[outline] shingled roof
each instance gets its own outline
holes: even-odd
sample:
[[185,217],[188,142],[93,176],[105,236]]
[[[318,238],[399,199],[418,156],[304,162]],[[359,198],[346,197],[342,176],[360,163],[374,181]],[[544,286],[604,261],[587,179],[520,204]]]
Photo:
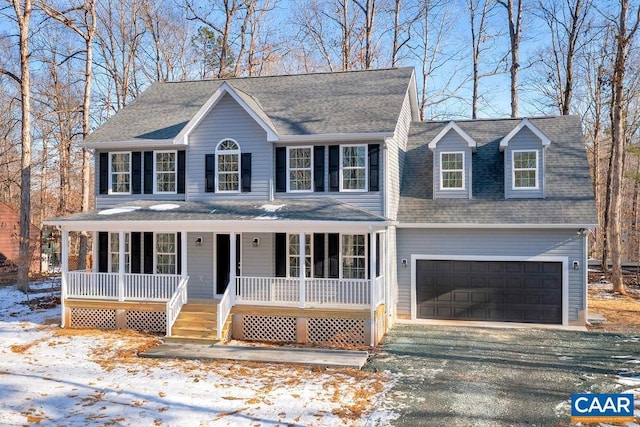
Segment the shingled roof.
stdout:
[[499,149],[500,140],[519,124],[521,119],[507,119],[464,121],[456,121],[457,125],[477,142],[477,151],[472,158],[473,199],[433,199],[433,154],[427,145],[449,122],[413,122],[405,157],[398,219],[399,223],[448,224],[576,224],[592,225],[597,223],[591,178],[579,118],[574,116],[531,118],[530,122],[552,140],[545,153],[545,187],[546,197],[542,199],[504,199],[504,155]]
[[86,139],[87,143],[132,141],[139,140],[162,140],[173,139],[198,112],[223,82],[240,91],[244,100],[250,97],[252,105],[258,105],[274,126],[278,135],[310,135],[317,134],[394,132],[404,98],[408,90],[413,68],[392,69],[243,78],[161,83],[156,83],[137,97],[133,102],[122,109]]

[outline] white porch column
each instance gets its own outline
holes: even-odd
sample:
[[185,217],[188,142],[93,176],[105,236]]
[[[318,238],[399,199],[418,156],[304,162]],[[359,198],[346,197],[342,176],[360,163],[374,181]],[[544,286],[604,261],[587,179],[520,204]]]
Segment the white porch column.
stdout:
[[370,289],[370,311],[371,319],[370,317],[371,325],[371,345],[373,346],[375,342],[375,312],[377,303],[376,290],[376,272],[377,256],[376,251],[377,233],[371,229],[370,234],[370,247],[368,248],[370,255],[369,257],[370,261],[369,269]]
[[124,280],[125,270],[125,232],[121,231],[119,233],[119,260],[118,267],[119,265],[118,274],[118,301],[124,301],[125,293],[125,284]]
[[95,230],[92,233],[92,254],[91,258],[92,262],[92,271],[94,272],[98,272],[98,234]]
[[[232,231],[229,235],[230,241],[230,263],[229,282],[228,287],[230,287],[229,291],[231,294],[231,301],[233,305],[235,303],[236,287],[236,272],[237,268],[236,249],[236,233]],[[219,325],[220,329],[223,325]]]
[[62,229],[61,252],[61,268],[62,272],[61,277],[61,326],[63,329],[66,325],[66,318],[65,301],[67,293],[68,283],[68,257],[69,237],[69,233],[67,229]]
[[305,253],[306,245],[306,238],[305,233],[299,233],[299,273],[300,287],[299,291],[300,293],[300,307],[303,308],[305,307],[306,293],[306,288],[305,284],[306,272]]
[[181,235],[181,276],[185,278],[188,274],[187,269],[188,253],[187,255],[188,247],[187,232],[182,230]]

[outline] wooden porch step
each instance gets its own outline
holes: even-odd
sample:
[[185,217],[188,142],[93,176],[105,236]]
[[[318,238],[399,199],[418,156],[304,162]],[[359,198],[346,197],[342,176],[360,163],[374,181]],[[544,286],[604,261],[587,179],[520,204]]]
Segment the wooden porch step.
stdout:
[[217,306],[220,300],[208,299],[189,299],[187,303],[183,306],[181,312],[192,312],[213,313],[217,313]]
[[172,329],[172,336],[190,338],[206,338],[217,339],[217,329],[212,330],[202,327],[191,327],[187,328],[183,327],[175,327],[175,325]]
[[208,321],[217,321],[217,312],[210,312],[188,311],[181,311],[179,314],[178,319],[185,320]]
[[165,337],[165,343],[186,344],[193,344],[212,345],[217,343],[220,341],[215,338],[199,338],[191,337],[173,336],[171,337]]
[[186,316],[179,316],[174,323],[174,327],[187,328],[196,327],[203,327],[215,330],[217,327],[217,321],[215,318],[211,319],[206,319],[194,317]]

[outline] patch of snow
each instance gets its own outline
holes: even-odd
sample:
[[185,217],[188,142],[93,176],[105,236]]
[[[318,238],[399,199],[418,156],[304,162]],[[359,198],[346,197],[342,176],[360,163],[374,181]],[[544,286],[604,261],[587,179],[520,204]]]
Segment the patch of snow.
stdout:
[[611,358],[618,359],[629,359],[634,357],[630,355],[613,355],[615,356],[611,356]]
[[100,215],[110,215],[122,213],[126,213],[134,211],[140,209],[140,207],[132,206],[122,206],[124,207],[112,208],[103,210],[97,213]]
[[267,212],[268,212],[272,213],[277,211],[287,205],[283,204],[277,205],[273,204],[265,204],[260,207]]
[[279,218],[275,215],[263,215],[261,216],[254,217],[254,219],[259,220],[275,220]]
[[160,204],[156,205],[153,205],[148,208],[155,211],[166,211],[176,209],[180,207],[179,205],[175,204]]

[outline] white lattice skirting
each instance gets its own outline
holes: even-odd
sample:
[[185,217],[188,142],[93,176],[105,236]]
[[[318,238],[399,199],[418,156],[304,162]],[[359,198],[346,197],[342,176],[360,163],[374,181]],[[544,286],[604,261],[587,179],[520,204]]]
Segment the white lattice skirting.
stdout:
[[245,340],[258,341],[283,342],[296,342],[296,317],[260,316],[248,315],[244,317],[242,328]]
[[70,327],[73,328],[109,329],[116,329],[116,309],[103,309],[81,308],[70,308]]
[[104,309],[73,307],[67,309],[71,312],[69,316],[70,322],[70,328],[115,329],[130,329],[142,331],[161,332],[165,332],[166,324],[166,313],[157,311],[120,310],[114,309]]
[[308,343],[329,344],[356,345],[365,345],[365,319],[359,319],[321,318],[308,318]]

